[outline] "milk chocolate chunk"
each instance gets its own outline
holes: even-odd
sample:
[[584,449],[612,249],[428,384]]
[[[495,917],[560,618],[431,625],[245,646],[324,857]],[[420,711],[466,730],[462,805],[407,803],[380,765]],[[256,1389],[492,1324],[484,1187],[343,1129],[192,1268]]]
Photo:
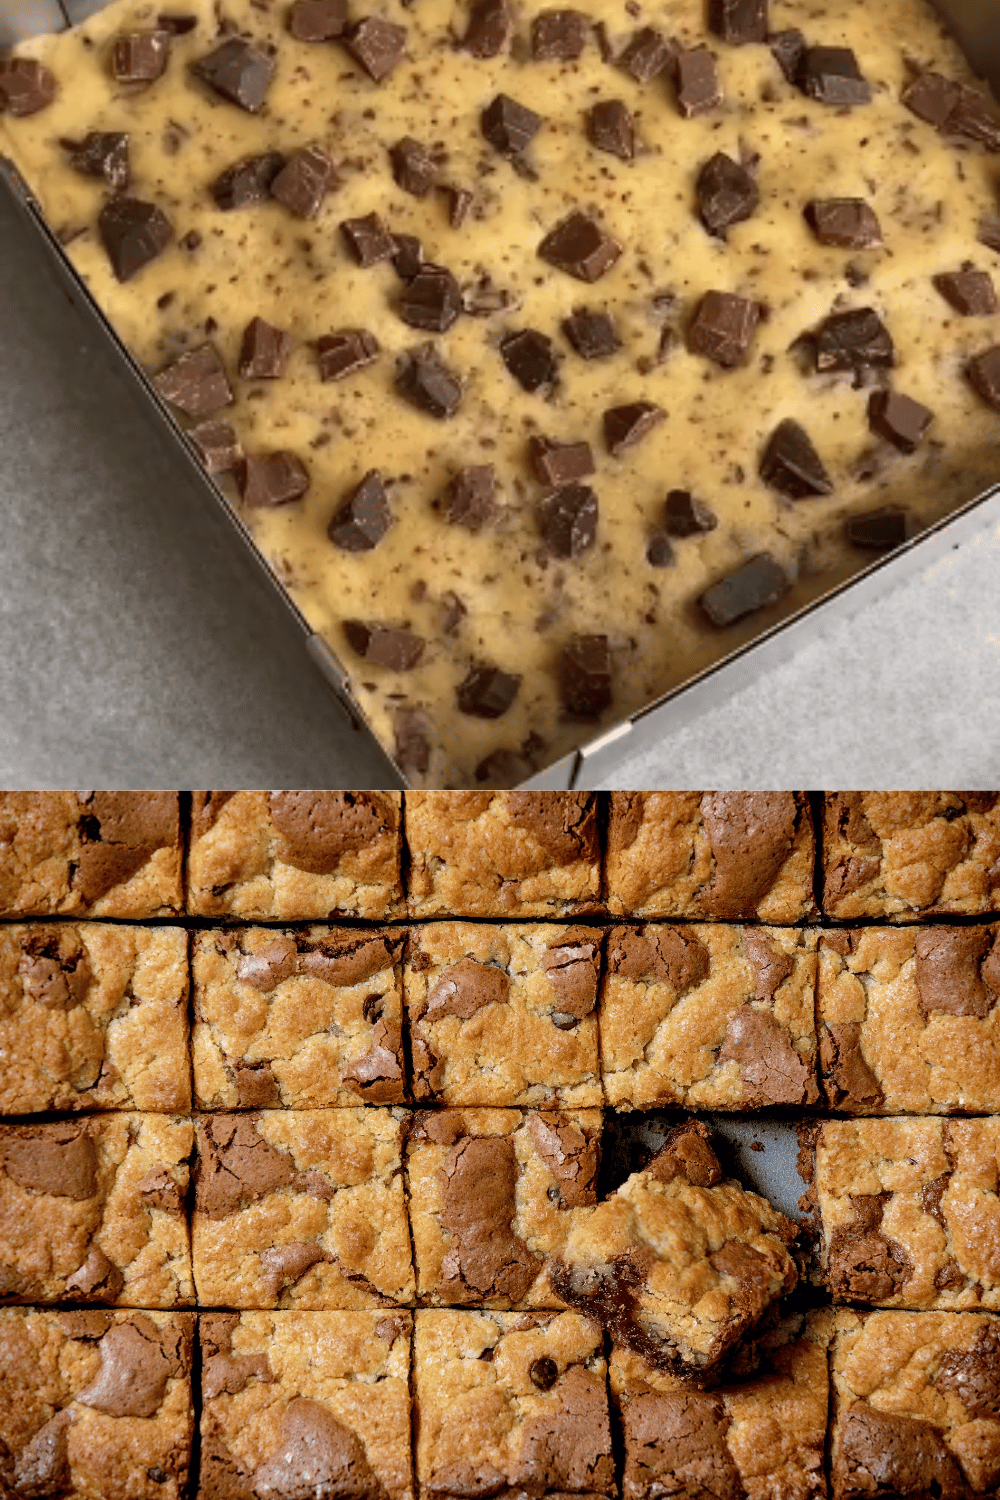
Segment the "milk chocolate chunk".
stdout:
[[116,81],[123,83],[147,83],[157,80],[164,72],[168,62],[170,47],[170,34],[161,30],[131,32],[120,35],[113,40],[110,57],[110,70]]
[[724,238],[729,227],[753,216],[759,206],[760,196],[756,183],[745,167],[721,152],[715,155],[701,168],[696,185],[696,194],[699,216],[710,234]]
[[488,143],[504,155],[514,156],[523,152],[542,126],[542,116],[503,93],[495,96],[491,103],[481,112],[480,121],[481,133]]
[[935,287],[957,312],[964,316],[989,316],[998,312],[998,303],[992,279],[988,273],[971,268],[953,273],[943,273],[933,278]]
[[687,335],[687,346],[690,352],[701,355],[726,368],[732,368],[744,362],[759,321],[760,312],[758,304],[745,298],[725,293],[711,291],[705,295],[699,305]]
[[1000,411],[1000,344],[971,359],[967,369],[968,377],[973,387],[986,403]]
[[654,428],[665,419],[666,413],[662,408],[652,402],[640,401],[606,410],[603,416],[603,426],[605,441],[610,453],[616,457],[645,439]]
[[557,9],[538,13],[532,24],[531,37],[532,53],[535,60],[575,60],[582,55],[591,33],[591,21],[587,15],[572,9]]
[[864,200],[852,198],[815,199],[805,208],[805,216],[819,243],[832,247],[861,250],[879,247],[883,242],[880,225],[876,214]]
[[279,152],[269,152],[241,159],[221,174],[212,184],[210,190],[217,206],[224,211],[229,211],[267,200],[270,196],[272,184],[284,167],[286,158]]
[[427,263],[422,265],[412,280],[407,283],[396,304],[399,317],[410,326],[428,332],[442,333],[451,327],[463,310],[461,290],[453,274],[443,266]]
[[676,77],[677,99],[681,114],[686,118],[692,118],[709,112],[721,104],[723,96],[715,57],[707,47],[679,51],[676,61]]
[[173,229],[163,212],[154,205],[131,197],[116,197],[104,206],[98,220],[99,233],[116,279],[120,282],[128,281],[163,252],[173,237]]
[[457,700],[460,711],[470,716],[492,720],[503,716],[515,700],[522,680],[520,675],[509,674],[496,667],[486,664],[480,664],[472,668],[457,690]]
[[843,47],[816,46],[807,48],[799,63],[798,80],[804,92],[810,97],[822,103],[834,106],[851,106],[871,103],[872,93],[870,86],[861,73],[855,54],[851,49]]
[[919,118],[940,130],[945,127],[956,105],[958,98],[958,86],[941,74],[929,70],[918,74],[902,93],[901,98],[903,105]]
[[450,524],[463,526],[472,533],[477,533],[495,521],[497,513],[495,476],[492,464],[464,467],[450,481],[438,506],[444,520]]
[[207,420],[188,430],[187,436],[195,445],[201,460],[210,473],[221,473],[235,470],[244,458],[244,451],[235,431],[228,423]]
[[368,662],[395,671],[410,671],[418,665],[424,653],[426,643],[424,638],[408,630],[371,622],[344,620],[343,625],[344,633],[352,649]]
[[397,377],[395,388],[401,397],[417,408],[438,419],[444,419],[454,415],[461,403],[463,391],[461,379],[440,358],[433,346],[429,344],[408,354]]
[[768,36],[768,0],[708,0],[708,25],[711,30],[730,44],[738,45],[765,41]]
[[651,567],[660,568],[666,568],[672,566],[675,560],[674,550],[668,536],[664,532],[658,531],[651,534],[647,541],[646,552],[646,561]]
[[868,405],[868,421],[872,431],[892,443],[901,451],[908,454],[913,453],[919,446],[933,421],[933,412],[900,392],[881,390],[871,393]]
[[56,80],[51,71],[37,60],[26,58],[0,58],[0,106],[5,107],[15,118],[33,115],[51,104],[56,94]]
[[330,540],[343,551],[354,552],[372,550],[384,537],[393,522],[383,477],[377,469],[368,472],[330,522],[328,532]]
[[273,379],[282,376],[291,348],[291,339],[288,333],[268,323],[260,317],[255,317],[248,325],[243,336],[238,368],[241,377],[255,379]]
[[222,363],[214,347],[208,342],[184,354],[163,369],[153,380],[156,390],[165,400],[191,418],[200,419],[210,416],[233,401],[233,395]]
[[614,266],[622,252],[621,248],[594,219],[578,210],[571,213],[545,236],[538,248],[538,255],[550,264],[584,282],[595,282]]
[[342,379],[371,364],[377,359],[380,349],[377,339],[365,330],[345,330],[320,338],[316,345],[320,375],[323,381]]
[[934,1387],[936,1391],[948,1391],[957,1396],[971,1420],[996,1421],[1000,1415],[1000,1341],[996,1325],[991,1321],[984,1320],[974,1344],[970,1350],[950,1350],[943,1355]]
[[401,189],[418,198],[425,198],[435,185],[439,175],[438,168],[427,147],[413,137],[405,136],[390,148],[390,158],[395,182]]
[[499,54],[507,44],[512,30],[512,17],[507,0],[475,0],[470,8],[468,28],[462,43],[463,48],[477,58],[490,58]]
[[80,174],[104,179],[115,191],[122,191],[128,186],[130,174],[129,159],[129,138],[127,134],[116,132],[91,132],[79,142],[60,142],[68,151],[71,168]]
[[908,511],[893,507],[887,507],[851,518],[846,522],[845,529],[848,541],[853,545],[864,550],[881,551],[893,550],[908,541],[914,535],[914,525]]
[[271,182],[271,196],[297,218],[310,219],[317,217],[330,187],[336,184],[336,174],[332,161],[322,149],[316,146],[308,146],[292,153]]
[[585,359],[591,359],[608,357],[620,349],[621,343],[613,317],[607,312],[578,307],[562,324],[563,331],[576,352]]
[[760,474],[766,484],[793,500],[832,494],[833,487],[828,475],[808,435],[799,423],[787,418],[775,430],[766,446],[760,466]]
[[308,491],[310,480],[306,467],[294,452],[276,451],[267,454],[247,456],[239,472],[239,487],[244,504],[249,508],[261,509],[274,508],[297,501]]
[[624,160],[632,160],[635,153],[634,127],[632,115],[622,100],[613,99],[598,102],[586,112],[586,133],[591,144],[596,148]]
[[562,443],[539,436],[533,436],[528,440],[529,457],[536,476],[544,484],[556,488],[590,476],[595,470],[592,452],[589,444],[585,442]]
[[733,573],[712,586],[701,596],[699,603],[713,624],[719,627],[726,627],[746,616],[775,602],[791,587],[791,581],[769,553],[761,553]]
[[799,67],[807,46],[803,33],[798,28],[789,28],[770,34],[767,38],[768,44],[773,55],[788,82],[793,84],[797,82]]
[[833,315],[822,324],[815,337],[815,356],[817,372],[851,371],[860,378],[866,370],[877,368],[892,368],[895,363],[895,351],[892,338],[875,311],[869,308],[851,310]]
[[607,635],[579,635],[572,638],[562,651],[559,663],[559,689],[563,708],[571,717],[586,720],[597,720],[612,704],[611,659]]
[[617,59],[618,66],[631,75],[637,82],[646,83],[659,75],[673,60],[675,52],[671,44],[663,34],[654,28],[646,26],[635,33]]
[[[535,1149],[545,1162],[559,1186],[558,1205],[564,1209],[591,1206],[596,1202],[596,1180],[599,1158],[599,1140],[596,1135],[588,1139],[584,1132],[559,1113],[537,1112],[529,1115],[527,1120],[528,1132]],[[593,941],[568,950],[574,956],[566,965],[558,964],[549,970],[549,978],[566,974],[569,986],[578,991],[574,1021],[592,1012],[596,1003],[598,951]],[[536,1372],[535,1365],[555,1365],[554,1360],[540,1359],[528,1370],[533,1383],[543,1389],[550,1371]],[[550,950],[545,959],[558,956],[558,950]]]
[[388,77],[402,59],[405,51],[406,39],[406,30],[380,17],[375,16],[364,19],[348,31],[346,43],[347,49],[353,58],[376,83],[380,83]]
[[275,71],[275,63],[267,53],[247,40],[231,36],[204,58],[192,64],[191,71],[219,96],[251,113],[258,113],[263,105]]
[[342,35],[347,23],[347,0],[295,0],[288,13],[288,28],[293,37],[303,42],[318,43],[332,40]]
[[393,234],[395,249],[392,259],[393,268],[400,279],[407,282],[414,278],[424,261],[422,242],[415,236],[404,234]]
[[686,490],[671,490],[667,496],[664,513],[664,529],[667,535],[676,538],[685,538],[710,532],[718,526],[718,519],[710,508]]
[[598,497],[589,486],[577,482],[562,487],[543,499],[538,506],[538,523],[550,555],[562,559],[574,559],[594,545],[599,511]]
[[552,341],[545,335],[535,329],[527,329],[510,334],[502,339],[499,347],[501,356],[507,368],[525,391],[532,393],[552,385],[557,377],[557,366]]

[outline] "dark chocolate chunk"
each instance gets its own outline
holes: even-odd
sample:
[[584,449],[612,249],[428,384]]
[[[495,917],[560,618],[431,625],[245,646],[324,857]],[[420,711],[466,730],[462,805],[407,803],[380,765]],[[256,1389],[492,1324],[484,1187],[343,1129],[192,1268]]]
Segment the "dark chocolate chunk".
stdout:
[[384,482],[380,471],[373,470],[368,472],[329,523],[328,536],[335,545],[344,551],[355,552],[371,550],[383,539],[393,522]]
[[989,316],[998,312],[998,303],[992,279],[988,273],[971,268],[953,273],[944,273],[933,277],[935,287],[957,312],[964,316]]
[[316,346],[320,375],[323,381],[342,379],[373,363],[380,353],[380,346],[375,336],[365,330],[344,330],[318,339]]
[[243,448],[233,428],[227,423],[209,419],[188,430],[187,435],[195,445],[201,460],[210,473],[228,472],[237,468],[244,458]]
[[586,112],[586,132],[589,140],[594,147],[624,160],[633,160],[635,149],[634,126],[632,116],[624,102],[616,99],[599,101]]
[[674,551],[669,538],[663,532],[654,532],[648,539],[646,551],[646,559],[649,565],[656,568],[665,568],[673,565],[674,559]]
[[873,209],[862,199],[840,198],[815,200],[806,205],[805,216],[819,243],[833,247],[860,250],[880,247],[883,242],[879,221]]
[[436,507],[447,523],[461,526],[476,534],[493,523],[497,514],[495,473],[491,464],[465,467],[454,475]]
[[116,197],[106,204],[100,213],[98,224],[100,237],[118,282],[126,282],[161,254],[173,238],[173,229],[166,217],[155,205],[127,197]]
[[513,156],[523,152],[542,126],[542,117],[502,92],[481,112],[480,125],[482,136],[502,154]]
[[767,443],[760,465],[760,474],[766,484],[793,500],[832,494],[833,486],[811,441],[804,429],[791,418],[780,423]]
[[427,147],[412,137],[405,136],[389,149],[394,180],[401,189],[418,198],[425,198],[435,185],[438,177],[438,168]]
[[802,32],[796,28],[790,28],[770,34],[767,39],[771,51],[788,82],[796,84],[802,58],[806,50],[806,41]]
[[230,37],[224,41],[210,54],[191,65],[191,71],[212,90],[223,98],[251,113],[256,113],[262,108],[275,71],[273,58],[249,41],[238,37]]
[[854,51],[845,47],[814,46],[806,49],[799,63],[798,74],[799,85],[808,96],[822,103],[833,106],[848,106],[868,104],[872,98],[871,87],[862,75]]
[[913,453],[921,443],[933,420],[933,413],[921,404],[898,392],[879,389],[871,394],[868,405],[868,419],[871,430],[892,443],[905,454]]
[[127,134],[115,132],[91,132],[80,142],[65,141],[61,143],[68,152],[72,169],[84,175],[102,178],[116,191],[123,191],[128,185],[130,173],[129,162],[129,138]]
[[550,264],[584,282],[594,282],[612,268],[622,253],[621,248],[592,217],[578,210],[565,218],[548,233],[538,247],[538,255]]
[[238,366],[241,377],[255,379],[273,379],[281,376],[291,350],[291,339],[288,333],[256,316],[247,326],[243,336]]
[[967,368],[967,375],[976,392],[991,406],[1000,412],[1000,344],[973,358]]
[[450,185],[443,189],[446,195],[448,203],[448,217],[450,227],[454,229],[460,228],[465,221],[472,207],[474,199],[472,192],[466,189]]
[[715,56],[705,46],[678,52],[676,78],[677,100],[681,114],[686,118],[692,118],[709,112],[721,104],[723,98]]
[[945,128],[949,133],[957,134],[983,145],[993,152],[1000,152],[1000,121],[985,94],[960,84],[955,105],[947,120]]
[[550,554],[558,558],[573,559],[589,549],[595,542],[599,511],[598,497],[588,485],[576,483],[564,486],[542,500],[538,507],[538,524]]
[[763,553],[756,556],[731,575],[710,587],[699,599],[700,605],[712,623],[720,628],[729,626],[744,617],[775,602],[791,587],[791,581],[770,554]]
[[481,664],[472,668],[457,690],[457,700],[460,711],[471,716],[487,719],[497,719],[507,712],[517,695],[522,680],[520,676],[506,673],[496,667],[486,664]]
[[575,60],[581,56],[590,37],[592,23],[587,15],[572,9],[558,9],[540,12],[532,22],[531,37],[532,55],[537,60]]
[[1000,255],[1000,223],[995,220],[982,220],[979,226],[977,236],[979,242]]
[[440,358],[431,343],[406,355],[396,382],[396,390],[401,397],[417,408],[439,419],[451,417],[460,406],[463,392],[461,379]]
[[664,528],[669,537],[685,538],[710,532],[718,526],[718,518],[708,506],[684,490],[673,490],[668,493],[665,505]]
[[396,305],[400,318],[412,327],[430,332],[444,332],[451,327],[463,310],[461,291],[452,273],[442,266],[428,263],[422,265],[412,280],[407,283],[400,295]]
[[156,18],[157,27],[162,30],[172,35],[186,35],[195,30],[198,24],[198,19],[195,15],[185,14],[159,13]]
[[696,185],[696,197],[699,215],[709,233],[724,238],[729,227],[753,216],[759,205],[760,197],[757,185],[747,169],[723,153],[717,153],[701,168]]
[[296,217],[310,220],[318,215],[329,190],[336,182],[336,173],[332,162],[326,153],[316,145],[294,151],[271,182],[271,195]]
[[851,310],[833,315],[822,324],[815,337],[815,358],[817,372],[853,371],[859,379],[866,370],[877,368],[892,368],[895,363],[895,351],[891,335],[872,308]]
[[957,103],[958,97],[958,86],[942,75],[933,71],[919,73],[902,92],[901,101],[916,116],[940,130],[945,127]]
[[24,117],[37,113],[52,103],[56,94],[56,80],[51,71],[41,63],[32,58],[0,58],[0,111],[4,108],[14,117]]
[[562,323],[563,331],[576,352],[585,359],[609,357],[620,349],[621,343],[613,318],[608,312],[578,308]]
[[469,24],[462,44],[463,48],[478,58],[490,58],[499,54],[507,44],[512,30],[512,17],[507,0],[475,0],[469,11]]
[[233,395],[222,363],[214,347],[208,342],[182,355],[163,369],[153,380],[154,386],[161,397],[189,417],[200,420],[213,414],[233,401]]
[[163,30],[150,30],[122,34],[113,39],[110,56],[110,70],[116,81],[123,83],[148,83],[160,78],[166,69],[170,50],[170,35]]
[[667,66],[673,62],[676,50],[662,33],[651,27],[644,27],[635,33],[617,59],[617,65],[641,83],[647,83],[664,71]]
[[341,233],[359,265],[363,267],[368,267],[393,257],[396,251],[396,243],[377,213],[373,212],[365,216],[342,221],[340,226]]
[[710,29],[724,40],[735,45],[763,42],[768,38],[768,0],[708,0],[708,24]]
[[347,20],[347,0],[295,0],[288,14],[288,28],[293,37],[300,41],[312,43],[324,42],[339,37],[345,29]]
[[913,521],[907,511],[893,507],[888,507],[848,519],[845,525],[846,538],[853,545],[864,550],[883,551],[895,549],[911,539],[914,533]]
[[351,28],[347,34],[346,46],[351,55],[377,84],[387,78],[402,59],[406,44],[406,30],[380,17],[367,17]]
[[241,159],[226,170],[215,180],[210,189],[217,206],[224,211],[228,211],[264,201],[270,197],[272,183],[285,165],[285,156],[277,151]]
[[639,401],[606,410],[603,415],[604,436],[609,452],[615,457],[642,441],[666,416],[665,410],[652,402]]
[[368,662],[395,671],[402,672],[414,669],[420,662],[424,652],[426,643],[423,637],[408,630],[378,623],[344,620],[343,625],[344,633],[352,649]]
[[400,708],[396,710],[394,725],[396,760],[404,771],[421,775],[426,773],[430,765],[431,744],[428,732],[430,727],[425,718],[419,711],[411,708]]
[[725,293],[711,291],[705,295],[699,305],[687,335],[687,347],[690,352],[701,355],[726,368],[733,368],[744,362],[759,321],[760,311],[758,304],[745,298]]
[[558,671],[560,696],[564,710],[572,717],[589,721],[597,720],[612,704],[611,660],[608,639],[606,635],[577,635],[570,640],[561,653]]
[[452,591],[448,591],[442,596],[441,627],[444,634],[453,636],[467,613],[466,607],[460,598]]
[[393,234],[395,249],[392,259],[393,268],[400,279],[407,283],[415,277],[424,261],[422,243],[416,236],[404,234]]
[[535,473],[541,482],[553,488],[558,488],[592,475],[596,471],[590,444],[582,441],[578,442],[560,443],[541,436],[532,436],[529,440],[529,457]]
[[558,372],[552,342],[545,334],[533,329],[526,329],[508,335],[501,340],[499,348],[501,356],[508,370],[525,390],[531,393],[545,387],[551,387],[557,377]]
[[238,482],[244,504],[250,508],[273,508],[299,500],[309,489],[309,474],[301,460],[293,452],[277,451],[268,454],[247,456],[238,473]]

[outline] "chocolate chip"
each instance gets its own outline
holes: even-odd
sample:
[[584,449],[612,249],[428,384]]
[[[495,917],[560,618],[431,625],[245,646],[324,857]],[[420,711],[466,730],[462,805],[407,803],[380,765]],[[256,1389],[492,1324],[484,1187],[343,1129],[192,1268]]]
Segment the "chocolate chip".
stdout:
[[271,196],[297,218],[312,219],[318,215],[330,188],[336,184],[336,174],[333,163],[326,153],[318,146],[309,146],[296,151],[291,155],[271,183]]
[[120,83],[148,83],[160,78],[166,69],[170,50],[170,36],[165,31],[151,30],[122,34],[113,39],[110,56],[110,69],[113,77]]
[[420,663],[426,644],[424,638],[408,630],[376,623],[346,620],[342,623],[344,633],[352,649],[369,663],[399,672],[410,671]]
[[991,406],[1000,411],[1000,344],[973,358],[967,368],[967,375],[976,392]]
[[883,551],[895,549],[911,539],[915,531],[910,514],[902,509],[888,507],[848,519],[845,525],[846,538],[853,545],[864,550]]
[[470,10],[468,27],[462,43],[463,48],[477,58],[490,58],[499,54],[508,42],[512,27],[512,19],[507,0],[476,0]]
[[699,215],[709,233],[724,238],[729,227],[753,216],[759,205],[760,197],[756,182],[746,168],[723,153],[717,153],[701,168],[696,185],[696,196]]
[[301,461],[293,452],[277,451],[268,454],[247,456],[237,476],[242,499],[248,508],[275,508],[299,500],[309,489],[309,474]]
[[356,552],[371,550],[384,538],[393,522],[383,478],[377,469],[368,472],[330,522],[328,529],[329,539],[343,551]]
[[233,428],[227,423],[215,421],[209,419],[188,430],[187,435],[196,446],[200,459],[211,474],[233,471],[244,459],[243,448]]
[[700,598],[699,603],[711,622],[718,627],[727,627],[742,618],[776,601],[791,587],[791,581],[770,554],[762,553],[753,558],[732,574],[710,587]]
[[805,217],[820,244],[834,247],[859,250],[880,247],[883,242],[879,220],[869,205],[862,199],[842,198],[834,199],[812,200],[805,209]]
[[575,60],[581,56],[591,33],[591,21],[587,15],[572,9],[541,11],[532,22],[531,37],[532,53],[535,60]]
[[542,117],[502,92],[481,112],[480,125],[482,135],[495,149],[505,155],[514,156],[525,150],[542,125]]
[[799,68],[807,45],[803,33],[794,27],[770,34],[767,38],[770,49],[785,77],[789,83],[797,83]]
[[701,355],[726,368],[733,368],[744,362],[759,321],[760,311],[758,304],[743,297],[712,291],[705,295],[699,305],[687,335],[687,348],[692,353]]
[[635,147],[633,119],[626,105],[621,100],[607,100],[596,103],[586,113],[586,132],[591,145],[623,160],[633,160]]
[[376,83],[380,83],[391,74],[404,55],[406,43],[406,30],[380,17],[367,17],[351,28],[347,35],[346,47],[351,55]]
[[403,190],[418,198],[425,198],[435,185],[438,177],[438,169],[427,147],[412,137],[406,136],[390,148],[390,158],[395,182]]
[[104,206],[98,220],[100,237],[117,280],[125,283],[162,253],[173,237],[173,229],[163,212],[154,205],[133,198],[116,197]]
[[366,268],[393,257],[396,251],[395,241],[377,213],[373,212],[365,216],[342,221],[339,227],[342,235],[358,264]]
[[214,347],[208,342],[169,363],[153,380],[154,387],[162,398],[191,418],[201,419],[211,415],[233,401],[233,395],[222,363]]
[[677,57],[677,103],[684,118],[692,118],[709,112],[721,104],[723,98],[715,57],[706,47],[680,51]]
[[904,453],[912,453],[919,447],[933,420],[933,413],[921,404],[900,393],[886,390],[872,392],[868,405],[868,419],[871,430],[892,443]]
[[37,113],[52,103],[56,94],[56,80],[51,71],[37,60],[26,58],[0,58],[0,106],[5,107],[14,117],[25,117]]
[[238,366],[241,377],[255,379],[273,379],[281,376],[291,350],[291,339],[288,333],[271,325],[259,317],[255,317],[247,326],[243,336]]
[[738,45],[766,41],[768,34],[768,0],[708,0],[708,24],[710,29],[730,44]]
[[576,483],[564,486],[542,500],[538,507],[538,523],[550,555],[564,559],[574,559],[594,545],[599,513],[598,497],[589,486]]
[[507,368],[525,391],[532,393],[544,387],[551,387],[557,377],[557,367],[552,341],[538,330],[528,329],[507,335],[500,343],[500,354]]
[[547,234],[538,247],[538,255],[550,264],[584,282],[594,282],[612,268],[622,253],[621,248],[592,217],[578,210],[566,217]]
[[127,134],[115,132],[91,132],[79,142],[65,141],[59,142],[69,153],[70,166],[77,172],[83,175],[104,178],[115,191],[124,190],[128,185],[130,173],[129,162],[129,138]]
[[446,268],[429,262],[420,267],[413,279],[407,283],[396,304],[398,314],[403,321],[415,328],[431,332],[445,332],[456,320],[463,309],[461,291],[455,278]]
[[677,538],[685,538],[710,532],[717,528],[718,522],[716,515],[708,506],[684,490],[673,490],[668,493],[665,505],[664,526],[667,535]]
[[555,1361],[548,1357],[541,1357],[534,1360],[529,1368],[529,1376],[533,1384],[541,1390],[549,1390],[555,1383],[558,1378],[558,1367]]
[[780,423],[767,443],[760,465],[760,474],[766,484],[793,500],[832,494],[833,486],[811,441],[804,429],[791,418]]
[[620,350],[621,342],[614,321],[608,312],[577,308],[562,324],[563,331],[576,352],[585,359],[593,359],[607,357]]
[[806,49],[800,61],[797,75],[800,86],[808,96],[822,103],[833,106],[863,105],[871,102],[873,92],[861,73],[855,54],[850,48],[841,47],[815,46]]
[[875,368],[892,368],[895,363],[895,350],[890,334],[873,309],[856,309],[833,315],[822,324],[815,337],[815,357],[817,372],[853,371],[859,380],[865,371]]
[[440,358],[433,345],[429,344],[406,355],[396,382],[396,390],[401,397],[419,409],[439,419],[451,417],[460,406],[463,392],[462,381]]
[[571,717],[586,720],[597,720],[612,704],[611,660],[607,635],[577,635],[570,640],[561,653],[558,672],[560,697],[564,709]]
[[674,551],[669,539],[663,532],[654,532],[648,539],[646,551],[646,560],[649,565],[656,568],[664,568],[674,565]]
[[901,102],[916,116],[940,130],[945,127],[956,105],[958,98],[958,86],[942,75],[931,70],[919,74],[901,93]]
[[949,116],[945,128],[950,133],[957,134],[983,145],[992,152],[1000,152],[1000,122],[985,95],[980,91],[959,85],[955,106]]
[[663,34],[654,28],[646,26],[635,33],[617,59],[617,65],[641,83],[647,83],[660,74],[673,61],[675,54],[674,48]]
[[528,443],[530,461],[537,477],[542,483],[556,489],[591,475],[595,472],[592,450],[587,442],[560,443],[541,436],[531,436]]
[[973,269],[967,269],[959,272],[939,274],[933,278],[935,287],[957,312],[964,316],[986,316],[995,314],[998,310],[998,302],[992,280],[988,273]]
[[640,401],[605,410],[603,417],[604,436],[609,452],[616,457],[641,442],[666,416],[665,410],[653,403]]
[[288,28],[293,37],[300,41],[312,43],[324,42],[339,37],[346,27],[347,13],[347,0],[295,0],[288,14]]
[[450,227],[454,229],[460,228],[465,221],[471,209],[474,199],[473,195],[469,190],[449,185],[444,189],[448,202],[448,217]]
[[344,330],[318,339],[316,346],[321,380],[325,381],[342,379],[373,363],[380,352],[380,346],[375,336],[365,330]]
[[244,158],[223,172],[212,184],[210,190],[217,206],[224,211],[230,211],[263,201],[270,197],[272,183],[285,165],[285,156],[278,152],[269,152],[260,155]]
[[470,716],[492,720],[503,717],[517,696],[522,678],[518,675],[507,674],[497,667],[486,664],[474,666],[457,690],[458,710]]
[[191,71],[205,84],[223,98],[249,112],[256,113],[261,109],[275,72],[275,63],[268,54],[248,41],[238,37],[231,37],[220,44],[213,52],[191,65]]
[[462,526],[473,533],[477,533],[493,523],[497,515],[495,474],[492,465],[479,465],[462,468],[451,480],[436,507],[448,524]]

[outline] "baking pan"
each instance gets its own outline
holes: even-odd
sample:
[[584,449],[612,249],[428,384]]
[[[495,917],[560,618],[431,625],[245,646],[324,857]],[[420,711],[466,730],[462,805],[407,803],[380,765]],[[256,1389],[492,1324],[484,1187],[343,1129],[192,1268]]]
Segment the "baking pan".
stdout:
[[[689,680],[521,784],[528,789],[584,788],[609,777],[616,764],[733,696],[759,676],[799,652],[833,627],[962,545],[974,545],[977,537],[1000,524],[1000,484],[961,506],[910,543],[872,565]],[[226,517],[301,628],[306,649],[354,732],[369,736],[392,759],[390,750],[377,741],[351,691],[350,675],[328,643],[314,631],[276,577],[246,527],[205,470],[193,447],[104,317],[46,225],[31,192],[11,163],[0,155],[0,182],[14,197],[33,224],[83,315],[94,320],[141,390],[157,419],[169,428],[178,456]],[[933,0],[934,6],[954,32],[975,72],[1000,96],[1000,0]],[[61,30],[104,8],[110,0],[0,0],[0,46],[7,46],[45,32]]]

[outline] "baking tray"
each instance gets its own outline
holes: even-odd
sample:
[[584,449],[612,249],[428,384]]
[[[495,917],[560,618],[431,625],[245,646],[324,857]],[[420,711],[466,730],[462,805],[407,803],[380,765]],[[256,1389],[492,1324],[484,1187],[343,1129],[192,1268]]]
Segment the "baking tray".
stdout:
[[[617,764],[732,697],[760,676],[812,644],[828,631],[961,546],[974,545],[979,536],[1000,526],[1000,483],[954,511],[910,543],[859,572],[848,581],[782,621],[693,678],[520,784],[525,788],[562,790],[588,786],[609,777]],[[328,643],[314,631],[276,577],[244,524],[204,469],[197,454],[144,373],[115,334],[46,225],[36,201],[12,164],[0,155],[0,185],[10,193],[33,224],[82,314],[94,322],[132,377],[158,421],[168,429],[179,459],[225,516],[302,631],[306,650],[354,731],[367,736],[391,760],[391,752],[376,739],[351,691],[350,675]],[[974,71],[1000,96],[1000,0],[930,0],[958,39]],[[75,24],[105,7],[111,0],[0,0],[0,47]],[[409,784],[397,765],[401,785]]]

